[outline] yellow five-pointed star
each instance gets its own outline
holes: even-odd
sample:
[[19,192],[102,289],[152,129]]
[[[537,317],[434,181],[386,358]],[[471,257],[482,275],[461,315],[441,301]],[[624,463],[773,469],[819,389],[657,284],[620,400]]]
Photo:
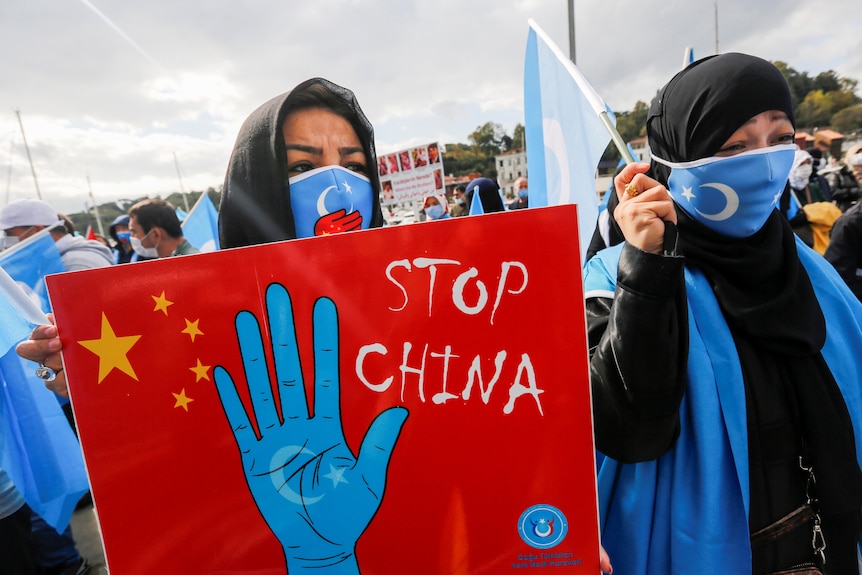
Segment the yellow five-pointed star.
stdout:
[[165,291],[162,291],[161,296],[151,296],[155,303],[154,311],[162,311],[167,317],[168,313],[167,308],[175,302],[167,300],[165,296]]
[[99,339],[79,341],[81,345],[99,357],[99,368],[98,383],[102,382],[109,373],[115,368],[127,374],[137,381],[138,378],[128,359],[127,355],[135,343],[140,339],[141,335],[123,336],[116,336],[106,316],[103,311],[101,325],[101,334]]
[[174,408],[181,407],[188,413],[188,404],[194,400],[192,398],[188,398],[185,394],[185,389],[183,388],[179,394],[175,393],[172,393],[176,400]]
[[198,358],[196,367],[188,368],[195,373],[196,377],[195,382],[197,382],[202,379],[210,380],[208,372],[211,366],[207,365],[202,365]]
[[185,318],[186,328],[180,333],[187,333],[190,337],[193,343],[196,335],[204,335],[204,333],[199,329],[198,325],[199,319],[192,322]]

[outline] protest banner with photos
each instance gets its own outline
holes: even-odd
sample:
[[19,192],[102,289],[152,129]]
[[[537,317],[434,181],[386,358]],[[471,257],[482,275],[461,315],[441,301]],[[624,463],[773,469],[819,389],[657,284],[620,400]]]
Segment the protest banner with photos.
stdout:
[[64,349],[64,362],[108,562],[111,573],[293,573],[311,567],[343,573],[468,574],[527,568],[556,573],[599,573],[599,538],[587,349],[575,206],[567,205],[346,233],[49,276],[48,287]]
[[385,205],[420,200],[431,195],[445,194],[443,161],[438,141],[386,154],[380,155],[378,159],[378,173],[381,184],[381,200]]

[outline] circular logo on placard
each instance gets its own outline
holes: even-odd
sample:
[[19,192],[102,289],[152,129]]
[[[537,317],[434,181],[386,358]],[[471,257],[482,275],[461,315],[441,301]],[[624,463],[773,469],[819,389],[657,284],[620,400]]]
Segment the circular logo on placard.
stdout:
[[539,504],[531,507],[524,511],[518,521],[518,532],[523,541],[534,548],[541,549],[553,548],[564,540],[567,533],[568,525],[565,515],[556,507],[546,504]]

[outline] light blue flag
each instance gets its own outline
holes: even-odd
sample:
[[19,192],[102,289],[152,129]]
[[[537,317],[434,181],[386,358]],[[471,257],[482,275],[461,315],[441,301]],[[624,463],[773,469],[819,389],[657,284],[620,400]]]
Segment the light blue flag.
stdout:
[[182,223],[183,236],[195,247],[202,252],[219,251],[220,247],[218,236],[218,213],[207,193],[203,193]]
[[530,20],[525,63],[525,131],[530,182],[530,207],[578,203],[579,235],[582,258],[586,251],[598,216],[598,201],[595,185],[595,174],[598,163],[611,138],[610,134],[599,114],[606,111],[613,122],[610,111],[583,75],[534,21]]
[[0,267],[0,317],[0,356],[4,355],[18,343],[26,338],[35,325],[48,322],[38,305],[28,298],[25,292],[17,286],[14,280]]
[[44,277],[49,274],[58,273],[65,271],[59,252],[48,230],[46,229],[0,253],[0,265],[26,294],[30,299],[34,301],[43,312],[51,311]]
[[472,197],[469,211],[469,215],[479,215],[484,214],[484,211],[480,196],[480,191],[477,185],[474,189]]
[[54,528],[62,532],[68,524],[77,503],[89,488],[80,447],[55,395],[45,387],[44,382],[34,375],[36,364],[19,357],[12,346],[24,339],[35,325],[49,323],[43,313],[51,310],[43,275],[64,271],[60,255],[47,229],[26,241],[0,253],[0,333],[0,461],[0,465],[7,473],[29,506]]

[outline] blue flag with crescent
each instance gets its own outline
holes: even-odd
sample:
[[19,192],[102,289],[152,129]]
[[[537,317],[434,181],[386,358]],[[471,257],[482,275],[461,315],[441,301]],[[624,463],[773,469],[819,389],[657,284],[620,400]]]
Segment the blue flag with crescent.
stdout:
[[182,222],[181,226],[184,238],[201,252],[209,252],[219,250],[220,246],[218,236],[218,212],[206,191],[200,198]]
[[44,275],[65,271],[52,237],[45,231],[0,254],[0,344],[0,465],[7,473],[30,507],[55,529],[62,532],[68,524],[78,501],[89,488],[80,447],[55,395],[44,386],[44,382],[34,375],[35,364],[18,356],[13,346],[27,337],[34,325],[48,323],[43,313],[50,310],[44,279]]
[[586,253],[598,214],[598,200],[595,183],[595,174],[598,163],[611,138],[599,114],[604,111],[613,119],[610,111],[586,79],[536,23],[530,20],[525,63],[524,93],[525,103],[525,130],[530,186],[530,207],[578,203],[579,235],[582,257]]

